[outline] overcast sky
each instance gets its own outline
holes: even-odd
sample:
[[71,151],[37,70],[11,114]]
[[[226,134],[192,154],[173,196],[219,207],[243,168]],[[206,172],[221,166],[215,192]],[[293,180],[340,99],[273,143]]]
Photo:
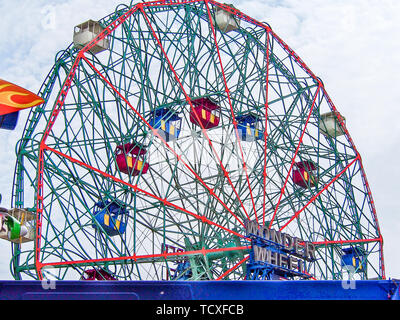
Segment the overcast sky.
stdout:
[[[384,253],[387,278],[400,278],[400,256],[398,248],[400,237],[400,186],[400,173],[398,161],[400,154],[400,124],[399,109],[400,93],[398,80],[400,71],[400,45],[398,33],[400,29],[400,0],[265,0],[245,1],[231,0],[235,7],[257,20],[268,22],[276,33],[295,51],[317,76],[323,80],[326,89],[337,108],[346,118],[347,127],[361,156],[375,202],[379,221],[384,240]],[[0,34],[0,78],[16,83],[34,92],[38,90],[54,62],[54,55],[71,43],[74,26],[89,19],[98,20],[113,11],[124,0],[65,0],[61,1],[27,0],[0,0]],[[23,111],[15,131],[0,130],[0,192],[4,198],[0,206],[9,207],[15,159],[15,145],[21,135],[28,111]],[[0,279],[11,279],[9,270],[10,244],[1,239],[0,248]]]

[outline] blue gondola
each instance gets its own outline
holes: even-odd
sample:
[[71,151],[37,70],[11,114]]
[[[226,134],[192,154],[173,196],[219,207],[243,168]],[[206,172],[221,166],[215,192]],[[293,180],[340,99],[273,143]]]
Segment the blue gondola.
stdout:
[[0,128],[3,129],[10,130],[14,130],[17,124],[19,115],[19,111],[17,111],[15,112],[3,115],[0,116]]
[[153,128],[158,129],[158,132],[162,138],[168,141],[166,142],[178,139],[181,129],[181,119],[175,112],[168,108],[160,108],[153,111],[149,123]]
[[343,267],[350,267],[354,268],[355,272],[356,272],[360,273],[365,271],[367,266],[366,265],[365,253],[363,249],[355,247],[350,247],[346,248],[343,248],[342,262],[341,263]]
[[127,209],[122,205],[114,201],[113,202],[107,201],[109,200],[103,201],[103,200],[95,204],[95,208],[101,209],[94,212],[94,219],[97,221],[93,225],[94,228],[99,229],[98,225],[100,225],[102,229],[106,233],[110,236],[114,236],[120,234],[124,234],[126,230],[127,225],[126,220],[128,213]]
[[187,280],[191,278],[192,276],[191,268],[190,266],[190,262],[186,260],[183,261],[178,263],[176,268],[172,277],[173,280]]
[[237,127],[238,129],[240,139],[244,141],[249,141],[262,140],[263,138],[264,133],[263,133],[261,120],[254,115],[252,114],[244,114],[236,117],[236,119],[238,123]]

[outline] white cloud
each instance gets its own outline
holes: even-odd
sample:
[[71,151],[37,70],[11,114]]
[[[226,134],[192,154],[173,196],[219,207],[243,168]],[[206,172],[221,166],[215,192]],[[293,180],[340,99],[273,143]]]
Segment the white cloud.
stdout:
[[[400,2],[396,0],[310,0],[254,1],[231,1],[245,13],[259,20],[268,22],[276,33],[302,58],[314,73],[322,79],[328,92],[339,111],[346,117],[349,131],[361,155],[376,204],[377,212],[385,242],[384,248],[387,277],[400,277],[400,257],[397,249],[400,227],[398,216],[399,212],[399,192],[400,172],[397,161],[399,157],[400,125],[398,110],[400,91],[398,87],[398,73],[400,69],[400,43],[397,39],[400,28]],[[112,12],[120,2],[107,0],[32,1],[22,0],[15,1],[0,0],[0,12],[7,12],[0,21],[1,38],[0,49],[0,77],[16,83],[36,92],[53,64],[55,54],[70,44],[74,26],[91,18],[98,19]],[[24,124],[24,113],[15,132],[1,131],[0,158],[0,192],[3,196],[3,206],[9,205],[14,164],[14,149]],[[0,278],[9,279],[9,246],[2,241],[1,250]]]

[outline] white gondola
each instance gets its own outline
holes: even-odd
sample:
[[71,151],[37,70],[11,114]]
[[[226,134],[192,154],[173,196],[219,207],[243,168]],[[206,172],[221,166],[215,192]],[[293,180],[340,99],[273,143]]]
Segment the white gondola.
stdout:
[[[231,13],[222,8],[218,7],[216,7],[215,12],[215,21],[212,22],[218,27],[218,28],[221,32],[225,33],[238,29],[240,24],[240,20]],[[233,5],[227,5],[229,6],[233,8],[234,8]]]
[[[336,137],[340,136],[345,134],[345,133],[342,127],[340,126],[339,121],[337,115],[333,112],[327,112],[329,113],[322,114],[320,117],[319,126],[321,133],[325,135],[325,136]],[[345,119],[342,115],[341,118],[343,119],[343,123],[345,123]]]
[[[75,48],[81,49],[87,45],[92,41],[104,31],[104,29],[98,21],[89,20],[75,27],[74,32],[73,40]],[[110,43],[108,37],[106,37],[98,42],[89,50],[92,54],[96,54],[109,49]]]

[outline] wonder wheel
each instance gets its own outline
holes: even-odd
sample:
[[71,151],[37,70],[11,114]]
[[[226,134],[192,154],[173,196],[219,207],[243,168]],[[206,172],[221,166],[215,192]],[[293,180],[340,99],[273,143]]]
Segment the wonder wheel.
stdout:
[[245,227],[249,221],[263,228],[301,240],[298,245],[313,244],[313,258],[305,261],[301,279],[343,279],[349,273],[358,278],[384,278],[382,239],[372,198],[359,154],[346,128],[345,121],[330,99],[322,82],[265,22],[259,22],[234,8],[211,0],[195,1],[160,1],[118,6],[114,12],[99,21],[88,21],[76,27],[72,44],[57,55],[55,63],[38,94],[46,103],[31,110],[22,138],[17,145],[17,161],[12,202],[29,233],[13,240],[12,274],[17,279],[193,280],[251,279],[252,244]]

